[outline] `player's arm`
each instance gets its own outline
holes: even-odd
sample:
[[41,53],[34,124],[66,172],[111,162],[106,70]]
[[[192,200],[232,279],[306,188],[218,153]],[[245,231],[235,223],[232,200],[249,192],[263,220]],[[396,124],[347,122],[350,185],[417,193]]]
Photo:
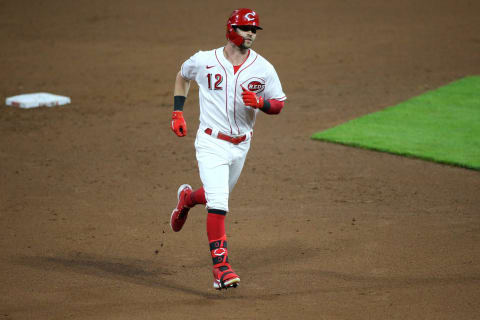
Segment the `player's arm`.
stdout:
[[186,123],[183,116],[183,107],[190,88],[190,80],[184,79],[179,70],[176,77],[174,91],[174,110],[172,115],[171,128],[177,136],[181,137],[186,136],[187,132],[187,128]]
[[249,91],[242,87],[243,92],[242,93],[242,98],[246,106],[250,106],[254,108],[258,108],[262,111],[268,114],[279,114],[284,106],[284,101],[273,99],[264,100],[264,97],[258,96],[253,92]]
[[283,108],[284,106],[284,101],[282,101],[274,99],[268,99],[270,100],[265,100],[263,106],[259,109],[262,111],[268,114],[279,114]]
[[190,80],[185,79],[181,74],[180,70],[177,74],[175,84],[174,92],[174,96],[183,96],[185,99],[188,95],[188,94],[190,86]]

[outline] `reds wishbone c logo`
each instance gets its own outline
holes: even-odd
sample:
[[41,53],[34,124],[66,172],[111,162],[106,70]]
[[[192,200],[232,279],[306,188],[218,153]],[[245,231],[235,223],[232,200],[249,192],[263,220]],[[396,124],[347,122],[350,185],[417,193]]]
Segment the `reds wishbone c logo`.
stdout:
[[253,21],[255,18],[251,16],[255,16],[255,12],[249,12],[251,13],[247,13],[245,16],[245,19],[248,21]]
[[219,248],[215,250],[214,250],[213,254],[216,256],[221,256],[225,255],[226,251],[224,248]]

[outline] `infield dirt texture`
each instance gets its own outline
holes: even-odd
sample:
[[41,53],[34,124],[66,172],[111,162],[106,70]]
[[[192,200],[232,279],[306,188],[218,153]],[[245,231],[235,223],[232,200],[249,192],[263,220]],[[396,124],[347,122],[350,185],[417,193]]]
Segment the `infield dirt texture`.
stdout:
[[[71,106],[26,110],[0,106],[0,319],[454,319],[480,318],[480,172],[311,140],[311,134],[396,104],[469,75],[480,75],[480,1],[403,1],[263,1],[230,3],[217,1],[59,1],[4,1],[0,1],[0,92],[2,100],[11,95],[45,91],[72,97]],[[174,235],[168,224],[179,184],[199,185],[193,142],[198,123],[197,85],[193,86],[184,111],[190,136],[180,139],[169,130],[174,79],[181,63],[196,51],[221,47],[225,42],[225,21],[236,5],[257,9],[263,27],[253,48],[274,64],[289,100],[280,116],[259,115],[251,148],[244,171],[232,195],[227,223],[231,260],[242,281],[239,288],[219,293],[212,288],[211,262],[205,230],[205,209],[194,208],[182,232]]]

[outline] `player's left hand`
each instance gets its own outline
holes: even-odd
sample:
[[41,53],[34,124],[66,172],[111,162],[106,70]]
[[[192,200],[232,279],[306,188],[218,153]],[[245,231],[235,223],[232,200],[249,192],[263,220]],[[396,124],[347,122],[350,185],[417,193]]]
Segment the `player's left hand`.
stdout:
[[250,91],[249,91],[242,86],[242,97],[243,101],[246,106],[250,106],[254,108],[262,108],[264,104],[264,98],[260,96],[257,96],[254,92]]

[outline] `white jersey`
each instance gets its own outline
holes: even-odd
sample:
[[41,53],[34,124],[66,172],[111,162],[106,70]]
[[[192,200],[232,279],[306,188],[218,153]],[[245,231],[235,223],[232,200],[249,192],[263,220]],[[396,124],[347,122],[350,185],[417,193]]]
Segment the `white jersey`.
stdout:
[[263,57],[251,49],[247,58],[235,74],[233,65],[224,57],[223,47],[208,51],[199,51],[182,64],[181,71],[182,77],[188,80],[195,80],[199,87],[200,121],[200,128],[204,129],[209,128],[231,135],[242,135],[252,131],[259,110],[245,105],[242,99],[242,88],[255,92],[257,96],[262,96],[265,100],[274,99],[281,101],[286,100],[279,78],[273,66]]

